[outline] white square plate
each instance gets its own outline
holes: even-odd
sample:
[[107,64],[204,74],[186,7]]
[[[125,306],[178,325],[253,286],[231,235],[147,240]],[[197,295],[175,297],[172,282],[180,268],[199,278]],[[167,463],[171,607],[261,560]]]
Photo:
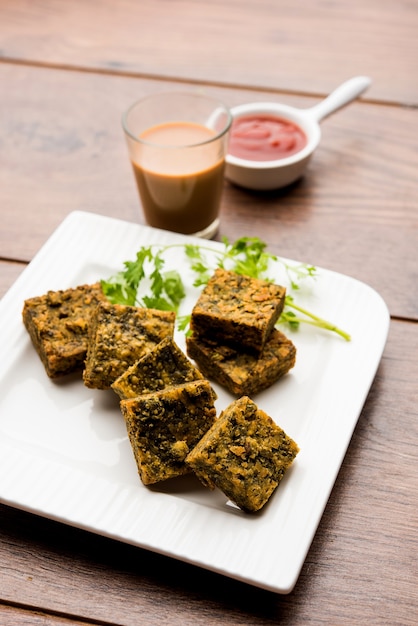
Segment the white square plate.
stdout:
[[[221,492],[207,490],[191,475],[149,489],[140,482],[115,393],[87,389],[76,375],[57,381],[49,380],[21,320],[24,299],[108,277],[122,269],[124,260],[133,260],[138,249],[151,244],[198,243],[215,250],[222,245],[82,212],[70,213],[0,302],[0,343],[3,352],[0,367],[0,500],[9,505],[200,566],[273,592],[288,593],[293,589],[323,512],[383,352],[389,325],[389,313],[381,297],[371,287],[348,277],[319,268],[317,278],[297,294],[298,303],[351,333],[352,341],[307,325],[294,332],[282,328],[297,346],[297,366],[274,386],[252,398],[275,420],[300,446],[300,454],[267,505],[256,515],[245,514],[229,503]],[[173,263],[189,286],[182,312],[189,312],[199,293],[192,287],[193,277],[181,248],[173,250]],[[235,399],[215,384],[218,411]],[[176,343],[185,350],[184,337],[176,331]],[[277,282],[284,284],[285,276],[277,275]]]

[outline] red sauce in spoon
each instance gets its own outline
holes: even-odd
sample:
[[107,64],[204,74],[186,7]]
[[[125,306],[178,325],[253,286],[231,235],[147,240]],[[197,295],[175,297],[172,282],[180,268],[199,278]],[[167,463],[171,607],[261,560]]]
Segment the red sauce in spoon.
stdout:
[[296,124],[286,119],[274,116],[253,115],[236,118],[233,122],[231,129],[228,152],[233,156],[243,159],[257,161],[277,160],[288,157],[302,150],[307,145],[307,138],[303,130]]

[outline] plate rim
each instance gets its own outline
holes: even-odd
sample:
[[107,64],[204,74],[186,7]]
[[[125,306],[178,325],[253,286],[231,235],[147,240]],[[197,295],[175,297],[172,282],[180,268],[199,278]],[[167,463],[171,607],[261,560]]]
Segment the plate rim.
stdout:
[[[357,397],[356,414],[352,418],[344,442],[345,446],[341,458],[334,462],[332,474],[329,478],[326,498],[323,493],[320,507],[317,511],[315,523],[309,526],[302,550],[299,554],[296,564],[287,575],[278,576],[272,562],[263,575],[255,573],[253,578],[248,569],[244,575],[237,562],[228,567],[218,559],[193,558],[184,538],[180,538],[177,548],[171,549],[161,541],[153,541],[149,538],[142,541],[125,530],[116,528],[113,524],[93,516],[88,521],[79,518],[70,512],[65,513],[62,502],[51,507],[51,503],[43,503],[39,492],[35,492],[33,499],[29,496],[27,485],[20,483],[20,491],[13,480],[13,467],[24,467],[26,463],[34,460],[29,458],[23,459],[20,451],[12,448],[2,441],[0,445],[0,474],[9,471],[6,478],[0,481],[0,501],[8,505],[51,519],[120,541],[169,556],[270,591],[283,594],[291,592],[295,585],[330,495],[350,441],[382,356],[388,333],[390,320],[389,311],[381,296],[371,287],[351,277],[321,268],[316,268],[328,276],[347,282],[367,293],[379,309],[379,327],[375,342],[373,359],[368,370],[368,382],[363,387],[361,397]],[[17,307],[16,301],[22,287],[31,276],[45,261],[53,248],[68,236],[68,232],[73,229],[82,231],[99,225],[104,228],[132,229],[139,233],[159,235],[173,239],[192,241],[190,237],[161,231],[145,226],[110,217],[82,211],[73,211],[62,221],[0,301],[0,317],[13,303],[15,312]],[[182,501],[179,514],[177,501],[170,500],[170,513],[189,517],[194,509],[194,505]],[[59,479],[72,487],[74,468],[67,469],[70,474],[66,476],[58,471]],[[258,550],[261,546],[258,529],[254,530],[254,522],[249,520],[248,527],[252,527]],[[113,492],[114,483],[107,483],[103,486],[108,488],[111,498],[121,498]],[[212,524],[218,525],[219,512],[209,514]],[[42,474],[50,469],[52,462],[47,463],[49,468],[42,467],[38,459],[38,470]],[[125,499],[133,498],[132,492],[128,494],[124,489]],[[219,242],[211,242],[215,249],[221,245]],[[143,530],[142,536],[153,537]],[[97,476],[93,479],[97,487]],[[13,343],[7,348],[13,350]],[[3,378],[0,369],[0,383]],[[165,526],[164,532],[169,532]]]

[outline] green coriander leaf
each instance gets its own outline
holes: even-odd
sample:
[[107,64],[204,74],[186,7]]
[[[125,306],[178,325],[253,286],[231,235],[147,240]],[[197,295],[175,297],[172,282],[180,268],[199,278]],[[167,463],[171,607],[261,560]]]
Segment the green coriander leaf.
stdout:
[[180,304],[186,295],[184,285],[181,278],[179,273],[175,270],[170,270],[172,271],[165,272],[163,276],[163,289],[173,304],[176,311]]
[[187,337],[191,333],[190,328],[190,324],[191,314],[187,314],[189,315],[178,316],[177,321],[177,327],[180,332],[185,332]]
[[186,255],[191,262],[191,269],[197,276],[193,285],[197,287],[203,285],[207,283],[209,279],[211,274],[210,265],[207,260],[203,254],[201,249],[196,245],[187,244],[185,247],[185,251]]
[[196,245],[189,244],[185,244],[184,248],[186,256],[191,259],[201,259],[202,257],[201,249]]
[[176,309],[172,302],[165,298],[161,296],[150,296],[144,295],[142,301],[146,308],[155,309],[165,311],[175,311]]
[[264,273],[268,270],[270,262],[276,260],[275,256],[265,251],[267,245],[256,237],[243,237],[230,244],[226,244],[225,257],[226,260],[232,261],[232,270],[240,274],[247,275],[251,277],[265,279]]
[[[139,303],[150,308],[178,311],[179,307],[185,296],[184,284],[177,270],[162,272],[165,264],[164,253],[171,248],[182,247],[196,277],[193,283],[195,287],[205,286],[217,267],[228,269],[244,275],[273,282],[266,274],[274,264],[281,264],[286,272],[291,289],[297,291],[302,280],[316,277],[316,268],[311,265],[301,264],[293,265],[266,251],[266,243],[255,237],[242,237],[231,243],[223,236],[224,249],[220,251],[203,245],[177,244],[162,246],[156,245],[142,248],[137,252],[135,260],[124,262],[124,270],[107,280],[101,280],[103,292],[111,302],[125,304],[134,306]],[[338,334],[349,342],[350,335],[333,324],[304,309],[296,304],[293,297],[288,294],[286,298],[286,305],[278,323],[286,323],[293,329],[297,329],[302,322],[310,324]],[[178,318],[179,329],[189,333],[190,314]],[[149,291],[144,296],[140,293],[143,279],[147,279]]]
[[151,260],[153,255],[150,248],[145,247],[140,249],[137,253],[135,261],[126,261],[124,265],[126,269],[123,273],[126,282],[130,287],[132,289],[138,288],[139,284],[145,275],[144,265],[147,260]]
[[287,323],[292,330],[296,330],[298,329],[300,324],[300,320],[298,320],[295,314],[291,311],[283,311],[280,316],[279,322],[277,323]]
[[102,290],[104,294],[111,303],[122,304],[134,306],[136,302],[136,298],[137,290],[126,283],[126,281],[122,273],[107,281],[103,280],[101,282]]

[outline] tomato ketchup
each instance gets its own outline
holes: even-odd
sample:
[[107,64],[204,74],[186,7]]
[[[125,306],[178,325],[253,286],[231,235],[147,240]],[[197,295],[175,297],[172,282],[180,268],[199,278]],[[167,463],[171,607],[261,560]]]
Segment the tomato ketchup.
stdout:
[[307,138],[304,132],[298,125],[291,121],[283,118],[271,115],[251,115],[237,118],[232,123],[229,142],[229,154],[238,158],[255,161],[263,161],[276,160],[288,157],[302,150],[307,144]]

